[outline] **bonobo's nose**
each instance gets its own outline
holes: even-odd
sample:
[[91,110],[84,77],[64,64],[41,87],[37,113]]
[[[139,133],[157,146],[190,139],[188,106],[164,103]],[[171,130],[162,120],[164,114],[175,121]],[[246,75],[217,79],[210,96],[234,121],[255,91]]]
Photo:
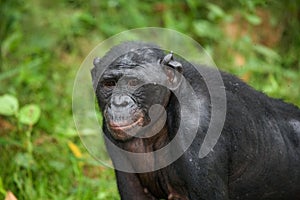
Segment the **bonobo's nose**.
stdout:
[[116,95],[112,96],[112,105],[116,107],[128,107],[133,104],[133,100],[127,95],[119,94],[114,94]]

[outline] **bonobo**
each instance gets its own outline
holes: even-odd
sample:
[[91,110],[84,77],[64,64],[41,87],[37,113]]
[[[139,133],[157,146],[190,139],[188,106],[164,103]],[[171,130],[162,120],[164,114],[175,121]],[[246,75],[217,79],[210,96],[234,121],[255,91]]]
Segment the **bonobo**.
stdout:
[[[140,154],[157,151],[170,144],[175,137],[181,122],[194,124],[194,117],[181,119],[181,110],[184,105],[180,105],[177,93],[184,97],[192,96],[189,90],[185,90],[187,83],[191,85],[199,102],[197,112],[201,112],[195,137],[192,142],[175,161],[161,168],[145,172],[130,172],[116,169],[117,183],[121,199],[128,200],[164,199],[177,200],[256,199],[300,199],[300,111],[297,107],[269,97],[262,93],[255,90],[234,76],[220,71],[223,80],[226,93],[226,117],[221,134],[216,144],[207,156],[200,158],[199,151],[202,144],[211,119],[211,97],[205,80],[192,64],[180,57],[164,51],[152,44],[137,42],[126,42],[114,47],[102,58],[95,58],[92,72],[93,84],[100,109],[104,117],[103,129],[106,137],[106,145],[109,141],[119,148],[125,151]],[[107,147],[114,164],[121,161],[137,169],[142,165],[155,166],[158,162],[163,162],[174,153],[172,149],[159,158],[154,154],[143,161],[123,156],[116,157],[116,152],[111,145]],[[199,66],[207,74],[212,73],[216,70],[203,66]],[[180,140],[176,140],[178,150],[185,143]],[[189,128],[184,134],[189,135]]]

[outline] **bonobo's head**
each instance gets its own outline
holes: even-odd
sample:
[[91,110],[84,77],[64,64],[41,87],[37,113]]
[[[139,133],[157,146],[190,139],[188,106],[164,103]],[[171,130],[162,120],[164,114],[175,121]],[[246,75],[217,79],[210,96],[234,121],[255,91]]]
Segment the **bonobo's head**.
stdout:
[[162,121],[162,117],[165,113],[164,111],[168,103],[171,94],[171,90],[175,90],[180,86],[182,79],[181,73],[183,68],[180,63],[174,60],[172,53],[166,55],[164,51],[153,45],[132,42],[125,43],[115,47],[111,50],[102,58],[95,58],[92,73],[93,82],[98,102],[104,116],[105,125],[114,139],[123,141],[128,140],[133,137],[141,137],[148,134],[151,124],[156,126]]

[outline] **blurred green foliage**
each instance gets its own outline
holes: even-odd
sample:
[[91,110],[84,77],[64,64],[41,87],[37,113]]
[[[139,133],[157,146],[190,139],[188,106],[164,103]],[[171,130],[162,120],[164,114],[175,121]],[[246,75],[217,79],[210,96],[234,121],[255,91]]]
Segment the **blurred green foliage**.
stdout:
[[[34,127],[20,124],[17,118],[0,116],[0,198],[4,198],[6,191],[12,191],[18,199],[119,199],[112,170],[100,166],[84,149],[79,140],[72,120],[71,101],[72,87],[76,71],[87,54],[101,41],[119,32],[133,28],[153,26],[175,29],[196,39],[211,55],[219,68],[235,74],[257,89],[263,91],[272,96],[300,106],[299,88],[300,72],[300,10],[298,1],[245,0],[209,1],[187,0],[183,1],[169,0],[164,1],[110,0],[106,1],[60,0],[47,1],[29,0],[0,0],[0,95],[10,94],[16,97],[20,105],[35,103],[42,113]],[[77,148],[69,146],[70,142],[74,143]],[[30,153],[28,149],[29,144],[33,146]],[[78,157],[77,151],[81,151],[83,155]]]

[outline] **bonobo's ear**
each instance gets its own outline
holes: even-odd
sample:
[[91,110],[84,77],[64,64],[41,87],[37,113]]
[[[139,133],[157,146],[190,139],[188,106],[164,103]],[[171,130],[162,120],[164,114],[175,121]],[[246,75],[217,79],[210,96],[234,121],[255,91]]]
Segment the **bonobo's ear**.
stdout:
[[98,73],[100,65],[100,63],[101,59],[97,57],[96,57],[93,62],[94,68],[92,68],[91,73],[93,85],[93,86],[96,91],[98,79],[97,76],[98,78]]
[[176,90],[180,85],[182,81],[182,76],[183,68],[181,63],[177,61],[174,60],[173,56],[173,52],[167,54],[161,61],[160,63],[165,66],[164,68],[166,75],[168,79],[169,86],[171,90]]

